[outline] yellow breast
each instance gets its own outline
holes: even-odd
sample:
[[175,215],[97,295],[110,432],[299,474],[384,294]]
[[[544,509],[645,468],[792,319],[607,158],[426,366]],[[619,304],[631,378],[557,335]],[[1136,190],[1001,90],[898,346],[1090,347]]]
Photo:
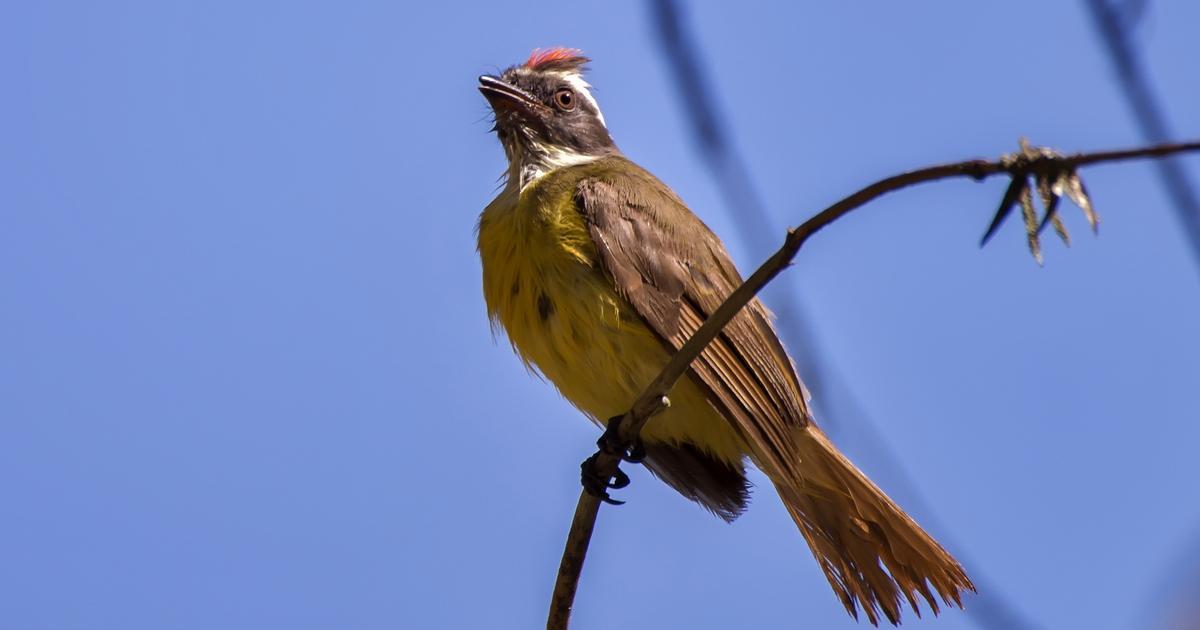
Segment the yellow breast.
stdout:
[[[484,211],[479,222],[478,246],[483,268],[483,288],[492,325],[502,327],[521,360],[551,381],[569,401],[599,422],[625,412],[670,357],[659,338],[644,324],[628,302],[619,296],[599,265],[593,242],[572,198],[583,169],[560,169],[527,186],[523,192],[505,191]],[[646,440],[673,442],[689,441],[732,462],[740,458],[744,449],[695,384],[685,378],[671,393],[672,407],[649,424],[643,436]]]

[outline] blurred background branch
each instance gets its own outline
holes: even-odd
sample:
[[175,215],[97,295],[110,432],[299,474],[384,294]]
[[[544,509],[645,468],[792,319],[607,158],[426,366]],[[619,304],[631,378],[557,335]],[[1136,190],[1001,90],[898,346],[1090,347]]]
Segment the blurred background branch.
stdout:
[[[1107,0],[1085,0],[1096,33],[1102,42],[1142,136],[1147,141],[1170,136],[1171,130],[1164,111],[1146,74],[1140,52],[1133,40],[1134,32],[1145,16],[1149,0],[1128,0],[1118,3]],[[1171,563],[1154,592],[1159,594],[1150,605],[1152,614],[1165,612],[1164,627],[1181,630],[1200,630],[1200,542],[1200,527],[1191,540]],[[1168,158],[1157,162],[1156,169],[1179,221],[1194,260],[1200,266],[1200,206],[1194,186],[1176,159]]]
[[[888,486],[912,512],[921,514],[921,520],[969,567],[981,594],[973,597],[966,611],[979,626],[991,630],[1019,630],[1039,627],[1005,599],[1003,594],[971,560],[969,554],[951,540],[913,478],[876,429],[873,423],[844,382],[833,371],[832,362],[823,356],[813,327],[797,296],[784,285],[778,285],[764,296],[778,315],[777,323],[805,382],[813,394],[812,404],[820,423],[844,441],[854,443],[866,452],[872,467],[888,479]],[[655,39],[676,85],[678,100],[689,122],[696,152],[712,175],[726,207],[727,213],[736,214],[740,240],[753,251],[771,251],[774,232],[768,213],[731,138],[731,134],[719,113],[697,45],[676,0],[650,0],[649,4]]]
[[1179,551],[1167,565],[1166,570],[1156,583],[1152,583],[1150,588],[1151,596],[1145,604],[1145,618],[1159,620],[1159,626],[1168,630],[1200,630],[1200,526],[1191,531],[1189,539],[1179,546]]
[[[1131,0],[1117,5],[1108,0],[1084,0],[1096,31],[1104,46],[1143,139],[1148,143],[1159,143],[1170,137],[1172,132],[1164,110],[1147,76],[1141,55],[1131,40],[1131,30],[1144,16],[1148,2],[1144,0]],[[1156,161],[1155,167],[1179,221],[1183,237],[1200,271],[1200,199],[1179,161],[1173,157]]]
[[[653,0],[650,4],[658,44],[667,63],[692,133],[697,154],[711,174],[726,207],[731,212],[736,211],[738,238],[753,251],[769,251],[775,247],[774,235],[778,232],[722,119],[712,98],[708,79],[700,64],[700,57],[673,0]],[[828,402],[826,378],[817,363],[818,345],[807,315],[796,295],[784,287],[778,286],[766,291],[777,317],[776,324],[789,347],[807,386],[815,395],[815,404],[819,406]],[[831,432],[836,432],[837,418],[829,418],[823,425]]]

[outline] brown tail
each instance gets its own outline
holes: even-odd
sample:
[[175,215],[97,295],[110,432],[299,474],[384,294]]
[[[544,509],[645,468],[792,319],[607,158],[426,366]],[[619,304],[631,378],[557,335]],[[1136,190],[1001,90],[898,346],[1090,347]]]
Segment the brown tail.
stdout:
[[770,475],[788,510],[799,527],[831,585],[849,613],[857,619],[857,606],[861,605],[871,623],[877,625],[880,611],[893,624],[899,624],[902,595],[919,617],[916,595],[920,594],[936,615],[940,609],[930,585],[945,602],[961,606],[960,592],[976,589],[957,561],[846,458],[814,424],[797,430],[795,438],[800,453],[799,478],[778,478],[774,473]]

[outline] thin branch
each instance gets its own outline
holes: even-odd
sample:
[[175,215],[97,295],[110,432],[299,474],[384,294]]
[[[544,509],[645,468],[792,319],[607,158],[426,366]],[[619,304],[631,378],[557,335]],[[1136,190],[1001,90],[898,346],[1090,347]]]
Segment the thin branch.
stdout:
[[[887,193],[917,184],[948,178],[965,177],[981,180],[1000,173],[1008,174],[1013,178],[1044,177],[1096,163],[1137,158],[1155,157],[1200,150],[1200,141],[1173,143],[1132,149],[1059,156],[1043,152],[1032,154],[1025,152],[1007,156],[995,161],[976,160],[933,166],[892,176],[870,185],[828,207],[796,228],[789,230],[783,245],[731,294],[721,304],[671,358],[658,375],[643,391],[620,423],[620,436],[625,445],[632,445],[647,421],[669,403],[666,395],[691,364],[732,318],[765,286],[788,266],[809,237],[859,207]],[[600,505],[600,500],[586,492],[581,492],[561,561],[550,608],[547,626],[548,630],[565,630],[568,624],[575,594]],[[600,451],[597,455],[595,470],[610,481],[619,463],[619,456]]]

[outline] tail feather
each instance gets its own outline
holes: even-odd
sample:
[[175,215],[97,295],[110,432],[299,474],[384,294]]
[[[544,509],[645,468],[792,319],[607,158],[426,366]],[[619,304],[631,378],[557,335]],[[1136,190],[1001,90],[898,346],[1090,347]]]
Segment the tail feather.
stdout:
[[892,624],[899,624],[903,597],[919,617],[918,594],[936,615],[940,609],[934,591],[946,603],[961,606],[960,592],[976,589],[957,561],[836,449],[816,426],[811,424],[797,431],[795,443],[799,448],[800,463],[793,474],[769,474],[786,506],[804,536],[833,589],[849,613],[857,619],[860,605],[872,624],[878,625],[880,613]]

